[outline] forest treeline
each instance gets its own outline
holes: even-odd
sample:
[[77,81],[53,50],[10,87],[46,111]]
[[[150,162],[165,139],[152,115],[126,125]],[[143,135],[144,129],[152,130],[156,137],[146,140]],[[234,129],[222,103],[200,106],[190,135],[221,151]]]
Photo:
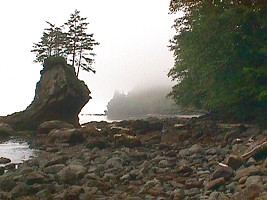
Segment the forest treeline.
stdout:
[[175,105],[174,101],[170,98],[165,97],[171,90],[171,88],[167,86],[154,86],[156,87],[142,88],[134,89],[127,94],[116,90],[113,97],[110,101],[107,106],[107,114],[108,118],[118,118],[136,116],[143,116],[151,114],[151,115],[166,114],[173,114],[178,113],[182,111],[179,107]]
[[260,120],[266,124],[267,116],[267,26],[267,5],[266,1],[258,0],[244,0],[208,1],[180,0],[172,0],[170,4],[170,12],[175,13],[178,11],[183,11],[184,15],[176,19],[174,26],[176,33],[170,44],[170,49],[174,52],[175,64],[168,74],[177,84],[172,89],[171,96],[175,99],[176,103],[184,107],[191,106],[211,112],[217,116],[221,116],[225,119],[256,121]]

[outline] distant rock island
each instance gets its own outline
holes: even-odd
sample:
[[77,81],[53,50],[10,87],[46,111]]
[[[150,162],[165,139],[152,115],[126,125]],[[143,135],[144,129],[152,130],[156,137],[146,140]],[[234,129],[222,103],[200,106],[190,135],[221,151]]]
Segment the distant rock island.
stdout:
[[40,80],[36,85],[35,96],[31,104],[23,111],[19,112],[6,116],[0,118],[0,122],[6,123],[12,126],[13,129],[18,130],[33,130],[37,128],[37,126],[43,122],[51,120],[59,120],[64,121],[71,124],[75,126],[79,126],[79,120],[78,115],[86,103],[91,99],[90,95],[90,91],[84,82],[80,80],[76,77],[74,68],[68,65],[66,61],[63,57],[49,57],[44,63],[44,67],[41,72],[41,76]]

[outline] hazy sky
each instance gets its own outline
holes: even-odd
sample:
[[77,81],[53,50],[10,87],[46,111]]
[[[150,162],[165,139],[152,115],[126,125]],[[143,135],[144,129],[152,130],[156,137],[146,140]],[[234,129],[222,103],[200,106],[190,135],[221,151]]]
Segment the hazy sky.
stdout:
[[28,0],[10,0],[1,2],[0,15],[1,22],[0,41],[0,53],[1,57],[0,72],[0,89],[1,93],[0,106],[0,115],[10,114],[14,112],[24,110],[33,100],[36,84],[40,77],[41,64],[32,64],[35,57],[30,51],[34,42],[39,42],[42,35],[43,31],[47,26],[45,20],[60,26],[68,20],[70,15],[75,9],[79,10],[82,17],[87,17],[87,21],[90,23],[88,27],[88,33],[95,33],[94,38],[101,44],[96,47],[94,51],[97,55],[93,66],[98,73],[95,74],[84,72],[80,73],[80,78],[84,80],[91,91],[92,100],[84,107],[82,113],[102,113],[106,108],[107,103],[112,97],[115,90],[121,90],[127,92],[138,85],[151,84],[170,84],[170,80],[167,76],[167,72],[173,65],[173,59],[172,54],[167,47],[169,39],[174,35],[174,31],[171,27],[175,17],[168,14],[168,8],[170,0],[79,0],[72,1],[64,0],[48,0],[44,1]]

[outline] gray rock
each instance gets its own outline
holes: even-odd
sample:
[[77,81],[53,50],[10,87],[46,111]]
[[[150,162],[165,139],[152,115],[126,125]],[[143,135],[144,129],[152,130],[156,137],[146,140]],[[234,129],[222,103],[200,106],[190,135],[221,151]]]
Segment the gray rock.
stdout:
[[71,129],[75,127],[73,125],[62,121],[57,120],[53,120],[51,121],[47,121],[40,124],[37,129],[36,133],[39,134],[47,134],[54,129],[58,129],[67,128]]
[[36,193],[36,197],[38,197],[40,199],[51,199],[51,193],[48,189],[44,189]]
[[257,161],[252,157],[250,157],[246,163],[248,166],[256,165],[257,163]]
[[93,164],[98,165],[98,164],[102,164],[106,163],[109,158],[110,157],[104,156],[100,156],[102,157],[98,157],[94,159]]
[[44,172],[50,174],[56,174],[66,166],[63,164],[56,164],[54,165],[49,166],[45,168],[44,167]]
[[216,155],[217,153],[217,148],[213,147],[211,148],[206,150],[205,153],[207,155]]
[[116,157],[111,157],[113,158],[108,159],[106,163],[106,165],[110,167],[110,166],[118,169],[122,169],[123,167],[121,163],[122,163],[122,160],[120,158]]
[[230,155],[226,160],[226,164],[232,168],[232,169],[236,170],[240,168],[245,162],[243,158],[239,156],[235,155]]
[[263,184],[263,177],[261,176],[249,176],[246,181],[245,184],[246,186],[250,186],[249,185],[254,183],[259,184]]
[[184,199],[185,196],[185,192],[183,188],[179,188],[175,189],[173,193],[174,193],[174,198],[177,199]]
[[200,190],[197,188],[192,188],[188,190],[185,190],[185,196],[190,196],[190,197],[200,193]]
[[229,200],[228,196],[227,198],[226,195],[220,192],[215,191],[211,193],[208,199],[209,200]]
[[15,133],[15,132],[12,127],[8,124],[4,123],[0,123],[0,137],[7,137],[11,135],[14,135]]
[[23,176],[25,180],[28,185],[32,185],[37,183],[39,184],[52,182],[54,180],[53,176],[51,176],[43,172],[39,171],[34,171],[32,172],[23,174]]
[[0,157],[0,164],[6,164],[11,162],[12,161],[8,158]]
[[46,163],[45,162],[45,167],[48,167],[54,165],[61,164],[65,165],[67,160],[70,158],[67,156],[59,156],[61,155],[57,156],[54,157]]
[[74,163],[70,163],[68,166],[64,167],[61,171],[60,170],[57,174],[59,178],[59,180],[65,183],[73,184],[80,180],[82,178],[83,178],[87,171],[87,170],[81,163],[77,162],[72,162]]
[[232,168],[228,166],[219,165],[215,171],[211,176],[211,178],[212,180],[222,177],[226,180],[230,179],[234,174],[234,172]]
[[265,175],[265,172],[259,167],[253,166],[251,166],[247,168],[241,168],[236,171],[236,177],[235,175],[234,180],[238,180],[243,177],[245,176],[260,175]]
[[227,185],[226,184],[226,189],[231,192],[233,193],[236,192],[240,191],[241,189],[237,182],[233,181],[235,182],[232,182]]
[[8,191],[8,192],[12,190],[15,187],[16,183],[13,179],[13,177],[9,174],[5,174],[1,176],[0,177],[0,189],[3,191]]
[[46,138],[47,143],[53,144],[60,143],[65,143],[74,144],[81,143],[85,141],[85,136],[82,131],[82,129],[72,129],[65,128],[61,129],[57,129],[59,130],[53,129],[55,130],[50,131]]
[[13,198],[18,198],[22,196],[27,195],[29,192],[29,186],[26,184],[22,182],[19,182],[15,184],[17,185],[10,191],[10,195],[11,194]]
[[259,195],[265,191],[263,187],[262,183],[251,183],[251,184],[247,186],[244,190],[244,195],[249,199],[256,199],[254,198],[261,196]]
[[193,146],[189,148],[189,152],[192,154],[199,153],[197,154],[202,154],[204,152],[204,148],[200,145],[198,144],[197,144],[193,145]]
[[182,157],[185,157],[190,155],[191,154],[188,148],[186,149],[182,149],[179,151],[179,155]]
[[240,191],[235,193],[231,196],[231,198],[229,199],[234,200],[248,200],[248,197],[244,195],[246,194],[243,193],[243,191]]
[[162,160],[158,163],[159,167],[163,168],[170,167],[172,164],[167,160]]

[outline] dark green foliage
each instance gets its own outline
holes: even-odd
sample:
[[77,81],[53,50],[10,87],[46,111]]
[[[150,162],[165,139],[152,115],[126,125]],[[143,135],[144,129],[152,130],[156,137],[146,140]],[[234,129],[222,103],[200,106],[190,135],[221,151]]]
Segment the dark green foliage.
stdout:
[[91,57],[95,56],[95,54],[90,52],[93,50],[93,46],[99,45],[100,44],[93,39],[93,34],[86,34],[87,26],[90,24],[86,22],[86,18],[82,18],[79,11],[75,9],[75,11],[72,15],[71,13],[69,20],[64,25],[67,27],[68,31],[66,34],[67,52],[68,55],[71,55],[70,61],[71,61],[73,67],[77,65],[77,76],[78,76],[80,69],[80,68],[86,71],[91,71],[95,73],[95,70],[90,66],[93,62],[93,58]]
[[[96,54],[92,53],[94,45],[95,46],[100,44],[93,39],[93,34],[86,33],[87,27],[89,23],[85,22],[86,18],[82,18],[79,14],[79,11],[75,10],[74,14],[71,14],[70,19],[62,26],[58,27],[48,21],[49,28],[46,28],[41,39],[40,43],[34,43],[32,52],[36,53],[36,58],[33,62],[39,62],[43,63],[46,59],[52,56],[55,57],[63,57],[71,62],[71,66],[76,67],[76,75],[78,76],[80,68],[86,71],[91,71],[95,73],[95,70],[91,66],[94,60],[93,58]],[[67,29],[67,32],[64,32],[64,29]]]
[[43,63],[45,59],[51,56],[63,56],[65,51],[66,51],[65,46],[65,33],[63,33],[61,27],[58,27],[53,24],[49,22],[46,23],[49,25],[49,28],[45,28],[45,32],[44,30],[43,35],[41,38],[41,41],[38,43],[34,43],[32,53],[33,51],[36,55],[36,60],[35,58],[34,62],[39,62]]
[[170,48],[174,52],[175,60],[175,65],[170,71],[168,75],[178,82],[174,87],[170,95],[173,96],[176,102],[184,106],[194,106],[198,108],[222,113],[229,117],[245,120],[255,119],[259,117],[265,119],[267,115],[267,67],[266,62],[267,50],[266,46],[267,32],[267,4],[262,1],[183,1],[173,0],[170,7],[171,13],[180,9],[185,11],[185,15],[175,21],[175,26],[177,33],[171,42]]
[[44,60],[44,68],[55,67],[53,66],[61,65],[66,66],[67,64],[66,59],[64,57],[58,56],[52,56],[48,57],[48,58]]

